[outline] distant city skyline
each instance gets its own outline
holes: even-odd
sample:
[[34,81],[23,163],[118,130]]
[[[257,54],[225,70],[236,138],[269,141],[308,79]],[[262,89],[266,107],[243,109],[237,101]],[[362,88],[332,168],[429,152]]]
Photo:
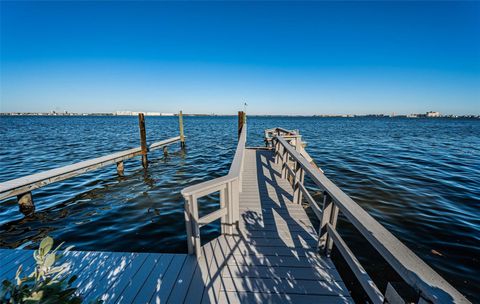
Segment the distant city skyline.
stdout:
[[53,110],[83,113],[101,112],[108,113],[121,110],[175,113],[182,109],[185,113],[235,114],[246,101],[248,114],[295,115],[390,114],[406,115],[431,111],[454,115],[480,115],[480,2],[304,2],[300,3],[268,2],[165,3],[161,2],[23,2],[0,2],[0,112],[49,112]]

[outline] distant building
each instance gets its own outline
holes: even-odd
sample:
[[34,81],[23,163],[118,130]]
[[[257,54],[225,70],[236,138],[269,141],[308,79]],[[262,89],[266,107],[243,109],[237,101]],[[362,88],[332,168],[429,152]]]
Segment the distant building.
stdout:
[[176,115],[173,113],[169,113],[153,112],[134,111],[133,111],[117,111],[113,113],[113,115],[122,116],[136,116],[140,113],[142,113],[146,116],[172,116]]
[[432,118],[441,117],[441,116],[440,112],[433,111],[429,111],[424,114],[411,114],[407,115],[407,117],[412,118]]
[[430,111],[426,113],[426,117],[439,117],[442,115],[438,112],[434,111]]

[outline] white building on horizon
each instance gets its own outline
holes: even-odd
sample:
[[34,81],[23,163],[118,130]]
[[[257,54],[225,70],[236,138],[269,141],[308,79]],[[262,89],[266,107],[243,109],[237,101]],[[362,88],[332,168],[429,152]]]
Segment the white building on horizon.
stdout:
[[146,116],[175,116],[175,114],[173,113],[168,113],[154,112],[136,111],[116,111],[112,114],[119,116],[136,116],[140,113],[142,113]]

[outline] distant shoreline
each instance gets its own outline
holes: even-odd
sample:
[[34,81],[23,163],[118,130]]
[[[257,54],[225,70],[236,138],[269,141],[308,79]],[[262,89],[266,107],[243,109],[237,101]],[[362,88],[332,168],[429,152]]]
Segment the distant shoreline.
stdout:
[[[394,116],[381,114],[374,114],[358,115],[354,114],[342,115],[290,115],[286,114],[276,115],[254,115],[252,114],[248,117],[278,117],[303,118],[301,117],[310,118],[386,118],[394,119],[397,118],[420,119],[443,119],[447,118],[452,119],[480,119],[480,115],[444,115],[435,117],[421,116],[399,115]],[[33,117],[31,116],[50,117],[136,117],[136,115],[118,115],[110,113],[70,113],[66,114],[62,113],[57,113],[53,114],[49,113],[21,113],[16,112],[12,113],[0,113],[0,116],[7,116],[11,117],[26,116]],[[235,117],[238,115],[224,114],[183,114],[183,116],[196,117]],[[145,115],[151,117],[178,117],[178,113],[173,115]]]

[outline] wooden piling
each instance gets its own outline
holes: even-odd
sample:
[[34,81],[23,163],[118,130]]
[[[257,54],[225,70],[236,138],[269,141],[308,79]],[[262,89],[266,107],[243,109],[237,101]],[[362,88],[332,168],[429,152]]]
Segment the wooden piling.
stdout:
[[116,164],[117,168],[117,172],[119,176],[124,176],[124,165],[123,161],[118,162]]
[[35,206],[34,206],[31,192],[26,192],[28,193],[24,193],[17,196],[17,200],[19,205],[19,209],[23,214],[27,216],[33,214],[35,210]]
[[184,134],[183,119],[183,114],[181,110],[179,113],[179,124],[180,138],[180,142],[181,148],[184,148],[185,146],[185,138]]
[[164,145],[163,150],[164,157],[167,157],[168,155],[168,148],[169,147],[165,146]]
[[240,137],[242,129],[243,129],[243,125],[245,124],[245,119],[246,117],[245,112],[241,111],[239,111],[238,114],[238,137]]
[[142,166],[146,169],[148,166],[148,160],[147,155],[148,151],[146,139],[145,119],[143,113],[139,113],[139,119],[140,139],[141,146],[142,160]]

